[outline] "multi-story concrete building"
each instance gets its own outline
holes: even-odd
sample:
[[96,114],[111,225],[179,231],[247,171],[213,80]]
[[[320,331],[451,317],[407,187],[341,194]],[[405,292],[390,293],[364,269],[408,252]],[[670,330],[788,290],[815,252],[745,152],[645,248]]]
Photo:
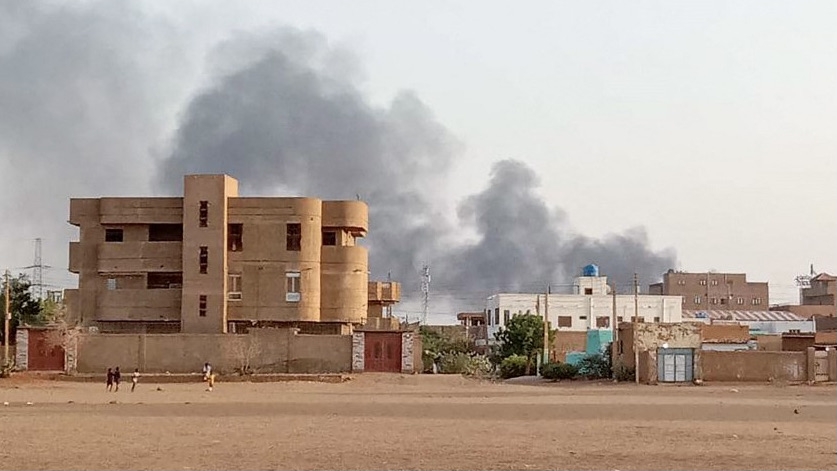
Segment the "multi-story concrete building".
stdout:
[[616,322],[648,322],[667,323],[680,322],[682,317],[682,301],[680,296],[646,295],[612,295],[605,276],[598,276],[597,269],[591,273],[586,266],[584,271],[594,276],[582,276],[575,279],[573,294],[496,294],[487,298],[485,312],[489,339],[515,315],[524,314],[543,314],[548,308],[548,319],[552,327],[560,331],[585,331],[589,329],[612,329],[614,313],[614,300]]
[[[96,198],[71,200],[69,222],[79,228],[79,241],[70,243],[69,268],[80,276],[78,289],[67,290],[65,297],[70,316],[84,325],[98,327],[102,332],[213,333],[236,332],[251,326],[299,327],[302,332],[344,333],[367,318],[368,283],[368,252],[355,241],[368,233],[368,207],[361,201],[324,201],[313,198],[238,197],[238,181],[226,175],[189,175],[184,178],[184,196],[172,198]],[[393,296],[379,296],[379,304],[386,305]]]
[[710,272],[702,273],[689,273],[670,270],[663,275],[663,282],[649,285],[649,293],[659,295],[674,295],[683,297],[683,310],[766,310],[769,305],[769,291],[767,282],[748,282],[745,274],[721,273]]
[[822,273],[814,275],[812,275],[800,289],[800,305],[783,304],[785,305],[770,306],[771,311],[776,310],[789,311],[806,318],[819,317],[833,317],[837,316],[837,277],[831,275],[827,273]]

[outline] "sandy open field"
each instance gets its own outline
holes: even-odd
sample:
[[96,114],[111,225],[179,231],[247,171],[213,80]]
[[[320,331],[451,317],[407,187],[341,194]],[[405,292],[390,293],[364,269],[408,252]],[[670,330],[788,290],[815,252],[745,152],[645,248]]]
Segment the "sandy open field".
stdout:
[[106,393],[102,384],[0,380],[0,401],[11,405],[0,408],[0,469],[607,469],[836,469],[837,397],[834,386],[709,385],[693,387],[580,384],[542,386],[482,383],[457,377],[382,375],[363,375],[343,384],[299,383],[219,383],[211,394],[200,384],[189,384],[141,385],[136,392]]

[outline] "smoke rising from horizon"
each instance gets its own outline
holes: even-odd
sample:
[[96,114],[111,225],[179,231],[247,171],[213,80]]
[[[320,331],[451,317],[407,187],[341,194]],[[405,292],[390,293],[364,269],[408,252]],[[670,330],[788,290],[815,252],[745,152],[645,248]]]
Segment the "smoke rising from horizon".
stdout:
[[[370,233],[365,244],[369,247],[372,277],[383,278],[389,273],[404,285],[405,294],[416,293],[422,260],[433,266],[434,285],[446,292],[482,293],[542,289],[548,284],[569,281],[583,265],[595,261],[615,282],[629,282],[635,270],[643,280],[655,280],[676,261],[673,251],[655,252],[649,248],[646,232],[640,228],[598,239],[573,234],[563,211],[549,207],[536,191],[540,183],[534,171],[521,161],[504,160],[494,164],[488,187],[460,203],[455,221],[447,221],[437,203],[425,195],[441,185],[459,150],[459,145],[414,93],[404,91],[385,107],[374,107],[347,75],[330,73],[343,67],[358,70],[351,56],[331,49],[320,34],[285,29],[263,37],[249,36],[224,46],[234,51],[239,68],[221,67],[228,71],[190,101],[176,136],[171,156],[162,163],[158,174],[168,190],[179,189],[181,174],[224,172],[238,177],[245,191],[263,195],[281,190],[332,199],[352,199],[359,194],[370,205]],[[475,228],[478,240],[469,243],[456,239],[462,227]]]
[[[574,233],[564,212],[542,200],[536,173],[521,160],[495,162],[486,188],[458,203],[454,218],[444,191],[463,147],[413,91],[402,91],[386,104],[374,104],[360,86],[363,68],[352,52],[332,46],[322,34],[277,27],[266,33],[228,33],[232,26],[193,28],[122,2],[86,2],[71,6],[33,1],[0,4],[0,174],[5,197],[0,202],[6,224],[0,230],[5,239],[44,237],[46,261],[58,267],[66,262],[67,240],[77,238],[75,229],[66,224],[69,197],[123,196],[182,192],[182,174],[224,172],[239,178],[243,194],[303,194],[332,199],[362,199],[370,204],[370,235],[364,243],[370,249],[371,276],[383,279],[389,273],[404,286],[405,295],[417,292],[422,262],[432,265],[433,293],[457,293],[475,300],[492,291],[541,290],[546,283],[568,282],[583,264],[595,261],[615,282],[628,283],[634,271],[649,282],[676,264],[674,251],[651,251],[645,232],[639,228],[597,239]],[[7,242],[2,255],[12,260],[18,244]],[[472,240],[463,240],[462,233],[474,233]]]

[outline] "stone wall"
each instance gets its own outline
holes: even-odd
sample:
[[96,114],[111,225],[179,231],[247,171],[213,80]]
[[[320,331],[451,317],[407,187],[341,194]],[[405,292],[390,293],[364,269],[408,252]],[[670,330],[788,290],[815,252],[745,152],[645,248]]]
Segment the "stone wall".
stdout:
[[401,353],[402,351],[401,373],[412,373],[414,370],[414,339],[417,335],[413,332],[402,332],[402,346]]
[[365,341],[365,332],[354,332],[352,336],[352,361],[351,370],[354,372],[362,372],[364,369]]
[[26,370],[28,367],[28,336],[29,332],[28,329],[18,328],[16,332],[15,370]]

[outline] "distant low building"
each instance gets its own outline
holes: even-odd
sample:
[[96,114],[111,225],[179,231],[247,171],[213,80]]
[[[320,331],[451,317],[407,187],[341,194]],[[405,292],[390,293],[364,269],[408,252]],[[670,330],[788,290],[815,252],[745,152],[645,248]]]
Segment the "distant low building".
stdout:
[[614,322],[630,322],[665,323],[680,322],[682,315],[682,300],[680,296],[642,295],[615,295],[615,312],[614,311],[614,297],[607,284],[607,277],[598,275],[598,269],[594,265],[586,266],[584,276],[576,277],[572,294],[499,293],[489,297],[486,302],[485,314],[490,338],[514,316],[524,314],[534,314],[543,315],[548,310],[548,319],[552,328],[561,331],[572,331],[583,332],[589,329],[600,329],[611,330]]
[[773,334],[777,335],[787,332],[795,331],[800,332],[814,332],[814,322],[789,312],[783,311],[760,311],[700,310],[683,310],[683,321],[689,321],[700,322],[706,324],[739,324],[748,326],[751,335]]
[[771,306],[771,310],[789,311],[806,318],[821,317],[833,317],[837,316],[837,277],[831,275],[826,273],[820,273],[810,278],[809,280],[805,277],[807,285],[800,288],[800,304],[797,305],[787,304]]
[[649,293],[659,295],[670,295],[683,296],[683,310],[756,310],[767,309],[769,305],[769,290],[767,282],[753,282],[747,281],[746,274],[738,273],[718,273],[714,272],[692,273],[671,270],[663,275],[663,281],[649,286]]

